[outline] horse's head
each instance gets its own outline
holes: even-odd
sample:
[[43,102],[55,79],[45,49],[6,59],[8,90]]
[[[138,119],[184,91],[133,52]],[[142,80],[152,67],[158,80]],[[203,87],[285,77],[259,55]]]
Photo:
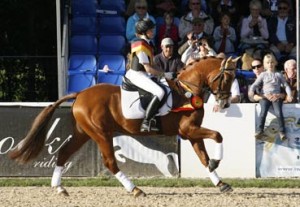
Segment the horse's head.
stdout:
[[235,58],[229,57],[229,58],[222,61],[220,69],[216,69],[211,72],[208,77],[208,84],[210,88],[211,93],[215,96],[217,104],[218,104],[221,109],[230,107],[231,87],[232,83],[235,77],[235,74],[237,62],[240,57]]

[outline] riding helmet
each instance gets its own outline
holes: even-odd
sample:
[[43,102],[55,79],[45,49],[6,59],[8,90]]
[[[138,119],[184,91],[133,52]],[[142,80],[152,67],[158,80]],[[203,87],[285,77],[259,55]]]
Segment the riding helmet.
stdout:
[[137,34],[142,34],[140,35],[146,34],[147,31],[154,28],[155,26],[155,25],[152,20],[151,21],[148,17],[148,19],[143,19],[138,21],[135,25],[135,29]]

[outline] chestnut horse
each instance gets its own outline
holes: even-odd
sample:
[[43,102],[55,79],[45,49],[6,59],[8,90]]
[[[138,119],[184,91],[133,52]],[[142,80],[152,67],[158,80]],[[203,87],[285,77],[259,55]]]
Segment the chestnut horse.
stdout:
[[[67,191],[61,184],[61,179],[63,167],[66,162],[70,157],[74,153],[91,138],[96,142],[102,154],[104,164],[116,178],[120,181],[127,191],[133,193],[134,197],[146,195],[143,191],[134,185],[130,179],[118,168],[116,159],[114,154],[113,139],[114,132],[130,135],[145,135],[163,134],[167,136],[176,135],[180,135],[182,139],[186,139],[190,141],[194,150],[202,163],[206,167],[209,176],[214,185],[219,187],[221,192],[228,192],[232,190],[230,185],[221,181],[215,170],[218,166],[223,154],[222,136],[219,132],[208,129],[201,126],[204,115],[204,108],[199,102],[203,96],[205,90],[210,90],[215,96],[216,102],[222,110],[230,105],[230,94],[231,85],[235,77],[236,62],[238,58],[232,59],[230,56],[227,60],[213,57],[208,57],[192,63],[181,70],[178,74],[176,80],[168,80],[169,85],[173,96],[173,108],[177,108],[191,101],[187,93],[196,99],[197,104],[194,110],[172,111],[166,115],[159,117],[161,130],[160,132],[140,132],[141,119],[125,119],[122,114],[120,86],[116,86],[108,84],[99,84],[77,93],[70,94],[61,98],[51,105],[43,109],[35,119],[30,130],[25,138],[18,143],[17,147],[9,153],[9,157],[21,163],[25,163],[37,157],[44,145],[47,132],[47,126],[56,108],[62,103],[70,99],[75,99],[71,110],[74,120],[74,125],[73,138],[59,151],[56,166],[52,178],[51,185],[57,189],[58,193],[68,195]],[[215,157],[210,159],[204,145],[204,138],[209,138],[215,141]]]

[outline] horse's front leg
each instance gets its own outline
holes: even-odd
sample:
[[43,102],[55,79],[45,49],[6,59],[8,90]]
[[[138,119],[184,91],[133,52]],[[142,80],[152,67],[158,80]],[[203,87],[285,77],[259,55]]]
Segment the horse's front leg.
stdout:
[[[223,145],[222,143],[223,139],[220,133],[216,131],[210,130],[206,128],[193,126],[195,127],[190,126],[189,130],[187,132],[185,137],[190,140],[194,150],[199,158],[201,162],[206,168],[209,176],[211,180],[214,185],[220,187],[220,191],[223,192],[228,192],[232,191],[232,190],[231,186],[221,181],[215,170],[219,165],[220,162],[223,157]],[[215,149],[215,153],[213,157],[213,159],[210,159],[208,155],[203,141],[205,138],[209,138],[214,140],[216,143]]]

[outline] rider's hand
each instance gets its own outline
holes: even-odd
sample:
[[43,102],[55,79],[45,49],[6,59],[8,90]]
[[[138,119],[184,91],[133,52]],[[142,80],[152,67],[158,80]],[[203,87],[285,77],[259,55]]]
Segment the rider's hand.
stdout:
[[164,77],[168,80],[174,80],[177,76],[175,72],[166,72],[165,74],[164,72]]

